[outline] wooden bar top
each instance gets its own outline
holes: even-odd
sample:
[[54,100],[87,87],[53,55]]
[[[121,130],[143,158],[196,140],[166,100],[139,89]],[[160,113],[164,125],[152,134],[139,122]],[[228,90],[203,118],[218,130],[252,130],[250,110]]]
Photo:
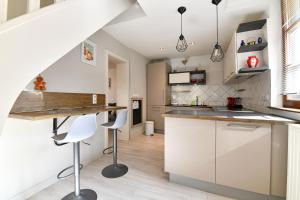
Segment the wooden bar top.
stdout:
[[61,107],[57,109],[53,109],[37,111],[25,112],[11,112],[9,115],[10,118],[20,119],[29,120],[39,120],[57,118],[61,118],[65,117],[72,116],[87,114],[99,113],[108,111],[112,111],[126,109],[126,107],[114,106],[95,105],[95,106],[72,107],[64,107],[66,108]]
[[285,124],[295,123],[299,123],[299,121],[297,121],[290,119],[281,117],[274,115],[266,114],[252,111],[238,112],[215,111],[207,111],[187,110],[174,110],[163,114],[164,117],[183,118],[195,119],[208,120],[227,121],[238,122],[259,123]]

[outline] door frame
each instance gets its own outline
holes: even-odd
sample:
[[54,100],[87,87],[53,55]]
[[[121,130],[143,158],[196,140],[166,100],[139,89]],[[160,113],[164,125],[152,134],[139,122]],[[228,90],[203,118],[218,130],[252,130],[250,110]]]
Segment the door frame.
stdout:
[[[130,67],[129,60],[107,49],[105,51],[105,92],[105,101],[107,106],[108,104],[108,78],[109,60],[109,56],[110,56],[114,57],[123,62],[128,70],[128,77],[127,75],[128,83],[128,97],[127,108],[128,112],[127,123],[131,122],[130,121],[129,118],[130,120]],[[104,147],[107,148],[108,146],[108,129],[105,129],[104,134]],[[130,138],[130,124],[128,124],[128,141]],[[106,112],[104,117],[105,121],[108,121],[108,113]]]

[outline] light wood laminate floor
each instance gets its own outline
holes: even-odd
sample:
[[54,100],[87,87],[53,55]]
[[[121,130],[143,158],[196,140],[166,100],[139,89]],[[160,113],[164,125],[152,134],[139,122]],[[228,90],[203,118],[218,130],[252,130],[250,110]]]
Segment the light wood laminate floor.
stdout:
[[[81,187],[93,189],[97,192],[99,200],[230,200],[230,199],[191,188],[168,182],[167,175],[163,170],[164,158],[163,148],[164,150],[164,140],[163,135],[157,134],[153,137],[145,136],[140,136],[128,141],[119,141],[119,162],[126,164],[129,168],[129,173],[122,177],[117,179],[110,179],[104,178],[101,174],[101,170],[106,166],[111,163],[111,155],[105,155],[96,161],[86,166],[81,171]],[[57,183],[51,186],[31,197],[30,200],[58,200],[73,190],[73,177],[65,180],[61,180]]]

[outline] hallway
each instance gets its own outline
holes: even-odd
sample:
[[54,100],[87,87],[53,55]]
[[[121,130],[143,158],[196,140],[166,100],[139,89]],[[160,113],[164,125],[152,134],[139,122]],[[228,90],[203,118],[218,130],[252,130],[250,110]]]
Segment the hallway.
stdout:
[[[106,155],[84,168],[81,172],[81,184],[82,188],[89,188],[94,190],[97,192],[99,200],[230,200],[227,198],[208,193],[195,189],[171,183],[167,179],[167,174],[163,173],[164,156],[163,152],[164,144],[164,139],[163,135],[157,134],[153,137],[141,136],[135,138],[130,141],[119,141],[119,161],[126,164],[129,168],[129,172],[123,177],[116,179],[107,179],[101,176],[101,172],[102,168],[111,163],[111,155]],[[65,180],[62,180],[48,188],[31,197],[30,200],[53,200],[60,199],[73,190],[73,177]]]

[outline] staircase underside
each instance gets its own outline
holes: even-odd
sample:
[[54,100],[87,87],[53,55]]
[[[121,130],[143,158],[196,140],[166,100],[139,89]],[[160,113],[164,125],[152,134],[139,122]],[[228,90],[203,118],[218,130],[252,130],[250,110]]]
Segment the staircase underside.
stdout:
[[0,25],[0,78],[1,82],[0,87],[1,100],[0,113],[0,133],[1,133],[4,123],[15,100],[19,94],[32,79],[67,53],[83,41],[123,12],[136,2],[134,0],[68,0],[20,17]]

